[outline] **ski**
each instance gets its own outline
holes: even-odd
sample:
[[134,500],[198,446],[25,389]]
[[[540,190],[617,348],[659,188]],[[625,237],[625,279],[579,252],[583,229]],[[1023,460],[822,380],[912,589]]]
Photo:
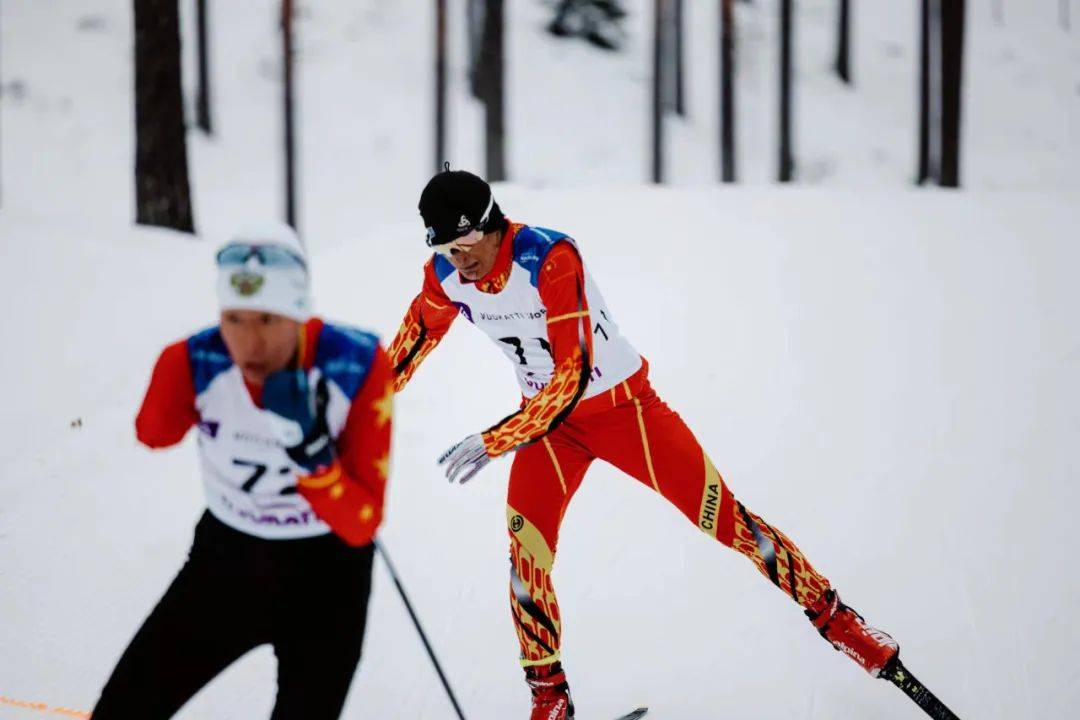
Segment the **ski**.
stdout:
[[637,720],[644,717],[648,712],[648,707],[644,706],[636,709],[624,715],[618,717],[616,720]]
[[882,672],[882,677],[888,680],[898,687],[920,707],[928,716],[937,720],[959,720],[958,716],[947,707],[929,690],[907,670],[896,655],[885,667]]

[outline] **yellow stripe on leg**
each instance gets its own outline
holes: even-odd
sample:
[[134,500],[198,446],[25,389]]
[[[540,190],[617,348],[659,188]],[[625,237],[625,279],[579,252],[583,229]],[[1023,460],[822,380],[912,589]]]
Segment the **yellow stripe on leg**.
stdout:
[[[639,399],[632,398],[636,408],[637,416],[648,473],[653,486],[656,492],[660,493],[657,479],[652,460],[651,453],[643,416],[643,409]],[[627,389],[628,395],[630,391]]]
[[537,660],[533,660],[521,659],[520,662],[522,667],[531,667],[547,665],[560,661],[561,657],[561,651],[557,651],[554,655]]
[[542,441],[550,457],[555,469],[559,481],[564,495],[566,494],[567,490],[565,479],[556,455],[552,446],[548,438],[545,436]]
[[722,480],[717,470],[707,455],[703,454],[705,472],[703,494],[699,513],[698,528],[715,540],[718,532],[720,502],[722,487]]

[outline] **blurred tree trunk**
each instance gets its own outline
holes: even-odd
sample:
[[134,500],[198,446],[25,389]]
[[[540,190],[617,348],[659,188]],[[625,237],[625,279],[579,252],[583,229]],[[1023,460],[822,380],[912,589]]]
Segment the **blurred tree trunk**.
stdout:
[[721,178],[723,182],[734,182],[736,178],[735,145],[735,101],[734,88],[735,66],[735,33],[732,0],[720,0],[721,19],[720,24],[720,70],[721,86],[720,90],[721,170]]
[[794,179],[795,165],[793,146],[793,92],[792,88],[793,44],[793,0],[781,0],[780,6],[781,16],[780,80],[779,161],[779,182],[789,182]]
[[[4,100],[3,99],[4,90],[3,81],[3,76],[0,72],[0,101]],[[0,199],[2,199],[2,179],[3,175],[2,168],[2,164],[0,164]],[[0,147],[2,147],[2,143],[0,143]]]
[[436,7],[435,70],[435,134],[434,149],[435,161],[434,165],[436,174],[442,169],[442,163],[446,160],[445,156],[446,152],[445,144],[446,136],[446,0],[435,0]]
[[930,89],[931,75],[930,63],[931,59],[930,48],[931,23],[930,0],[921,0],[920,23],[919,118],[918,126],[919,130],[917,169],[916,183],[921,185],[930,179],[930,111],[931,93]]
[[839,0],[839,11],[838,44],[836,66],[837,73],[843,82],[851,85],[850,52],[851,39],[850,35],[851,15],[850,0]]
[[919,132],[917,184],[933,181],[944,187],[958,187],[960,183],[961,117],[963,102],[963,69],[965,10],[966,0],[922,0],[920,55]]
[[135,173],[137,223],[194,232],[188,172],[182,89],[178,0],[134,0],[134,30],[136,154]]
[[466,26],[468,42],[468,64],[469,86],[471,94],[477,99],[483,101],[482,74],[480,63],[485,10],[484,5],[487,0],[466,0]]
[[960,180],[961,115],[963,94],[962,89],[962,64],[964,48],[965,0],[943,0],[940,4],[941,20],[941,101],[940,184],[945,187],[959,187]]
[[652,98],[652,182],[658,184],[664,181],[664,150],[663,113],[665,101],[665,31],[668,0],[654,0]]
[[285,170],[285,191],[286,221],[292,228],[297,229],[295,120],[294,95],[294,85],[293,0],[282,0],[281,13],[282,46],[283,60],[283,115]]
[[674,11],[672,20],[673,32],[674,98],[673,109],[676,114],[682,117],[686,116],[685,89],[685,46],[684,41],[685,23],[684,0],[674,0]]
[[196,114],[198,126],[208,135],[212,132],[210,112],[210,81],[208,35],[208,25],[207,4],[210,0],[196,0],[197,49],[198,63],[198,83],[196,99]]
[[485,103],[486,180],[493,182],[507,180],[506,158],[504,72],[504,0],[486,0],[478,71],[482,98]]

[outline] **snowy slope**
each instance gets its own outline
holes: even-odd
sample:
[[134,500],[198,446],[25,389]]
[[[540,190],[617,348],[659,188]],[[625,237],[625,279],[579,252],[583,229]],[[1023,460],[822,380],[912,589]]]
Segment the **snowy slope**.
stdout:
[[[711,11],[694,2],[692,119],[672,124],[674,190],[644,189],[648,51],[645,2],[636,3],[627,55],[606,57],[578,44],[553,45],[538,32],[547,12],[534,2],[512,2],[511,168],[520,182],[496,190],[510,216],[573,232],[627,335],[652,362],[654,383],[695,429],[740,499],[793,537],[857,608],[900,640],[908,664],[966,718],[1068,717],[1077,705],[1080,582],[1071,571],[1080,432],[1077,262],[1077,50],[1032,3],[1007,3],[1007,35],[973,10],[970,114],[969,193],[906,190],[914,138],[914,11],[883,3],[858,14],[858,96],[813,71],[827,62],[829,3],[805,2],[800,143],[815,189],[705,188],[714,172]],[[0,435],[0,696],[88,709],[118,654],[182,562],[201,503],[193,446],[153,454],[136,446],[130,424],[156,353],[167,342],[214,321],[210,257],[214,238],[246,218],[280,211],[272,2],[214,3],[218,136],[190,142],[199,239],[131,227],[130,2],[6,0],[0,6],[0,178],[0,286],[3,290]],[[735,554],[711,544],[642,486],[597,463],[567,516],[556,574],[567,627],[566,656],[582,718],[605,717],[647,701],[660,718],[916,718],[910,703],[827,648],[796,609]],[[301,24],[303,226],[312,250],[319,312],[374,329],[389,339],[419,283],[423,250],[414,199],[429,171],[431,28],[427,2],[309,4]],[[497,462],[466,488],[447,488],[432,461],[447,445],[503,416],[517,402],[512,373],[471,328],[456,328],[398,402],[394,470],[385,538],[471,718],[522,717],[527,702],[505,599],[506,555],[503,504],[509,462]],[[378,569],[365,656],[345,718],[436,718],[452,713],[383,571]],[[772,2],[745,5],[743,167],[758,184],[772,174]],[[184,718],[265,718],[272,701],[273,657],[263,648],[229,669],[182,712]],[[480,158],[477,109],[464,97],[462,44],[456,42],[452,160],[475,168]],[[0,702],[0,719],[42,717]],[[451,32],[463,35],[458,2]]]
[[[899,637],[909,663],[970,718],[1063,717],[1076,703],[1074,645],[1080,585],[1068,569],[1076,492],[1080,339],[1073,314],[1080,295],[1071,277],[1080,253],[1056,228],[1076,223],[1076,196],[943,195],[624,190],[567,193],[505,187],[500,196],[515,215],[575,232],[627,334],[653,362],[655,384],[697,431],[741,500],[789,533],[860,609]],[[20,338],[20,351],[2,357],[13,401],[4,406],[2,476],[3,694],[88,707],[114,658],[181,562],[200,503],[193,446],[154,455],[135,446],[130,420],[158,346],[213,319],[208,248],[165,233],[101,226],[88,233],[7,212],[0,219],[5,242],[2,284],[26,298],[28,311],[5,319],[5,336]],[[601,717],[642,699],[662,717],[915,718],[900,694],[867,679],[815,636],[799,613],[740,558],[704,540],[684,519],[635,483],[598,463],[567,515],[557,575],[566,617],[566,656],[584,717]],[[502,416],[516,401],[511,373],[471,328],[454,330],[400,400],[387,540],[468,708],[479,718],[520,714],[525,704],[505,602],[504,494],[508,462],[498,462],[469,487],[446,487],[432,463],[444,446]],[[417,283],[422,252],[412,229],[379,228],[356,244],[315,253],[314,267],[320,312],[390,333]],[[447,708],[391,589],[380,574],[362,674],[355,685],[347,717],[447,717]],[[204,691],[184,717],[255,717],[271,703],[272,656],[260,650]],[[373,270],[367,247],[386,246]]]

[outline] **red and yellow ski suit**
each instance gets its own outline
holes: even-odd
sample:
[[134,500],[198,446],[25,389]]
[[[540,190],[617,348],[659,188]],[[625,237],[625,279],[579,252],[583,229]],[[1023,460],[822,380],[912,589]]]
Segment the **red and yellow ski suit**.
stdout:
[[[812,605],[830,585],[817,573],[790,539],[743,506],[734,496],[687,425],[655,392],[648,381],[648,363],[598,395],[585,393],[593,358],[594,326],[585,297],[586,274],[578,251],[568,238],[554,241],[540,261],[535,286],[546,312],[553,377],[538,394],[524,401],[520,410],[486,431],[483,436],[490,456],[514,451],[506,508],[512,560],[510,599],[524,666],[549,664],[560,659],[561,615],[551,578],[561,521],[591,462],[603,459],[666,498],[703,532],[750,559],[762,574],[804,608]],[[459,308],[444,289],[445,269],[434,256],[425,266],[425,280],[388,352],[396,373],[396,388],[399,392],[457,317]],[[475,284],[475,290],[496,294],[503,291],[516,259],[516,237],[526,226],[510,224],[491,272]]]

